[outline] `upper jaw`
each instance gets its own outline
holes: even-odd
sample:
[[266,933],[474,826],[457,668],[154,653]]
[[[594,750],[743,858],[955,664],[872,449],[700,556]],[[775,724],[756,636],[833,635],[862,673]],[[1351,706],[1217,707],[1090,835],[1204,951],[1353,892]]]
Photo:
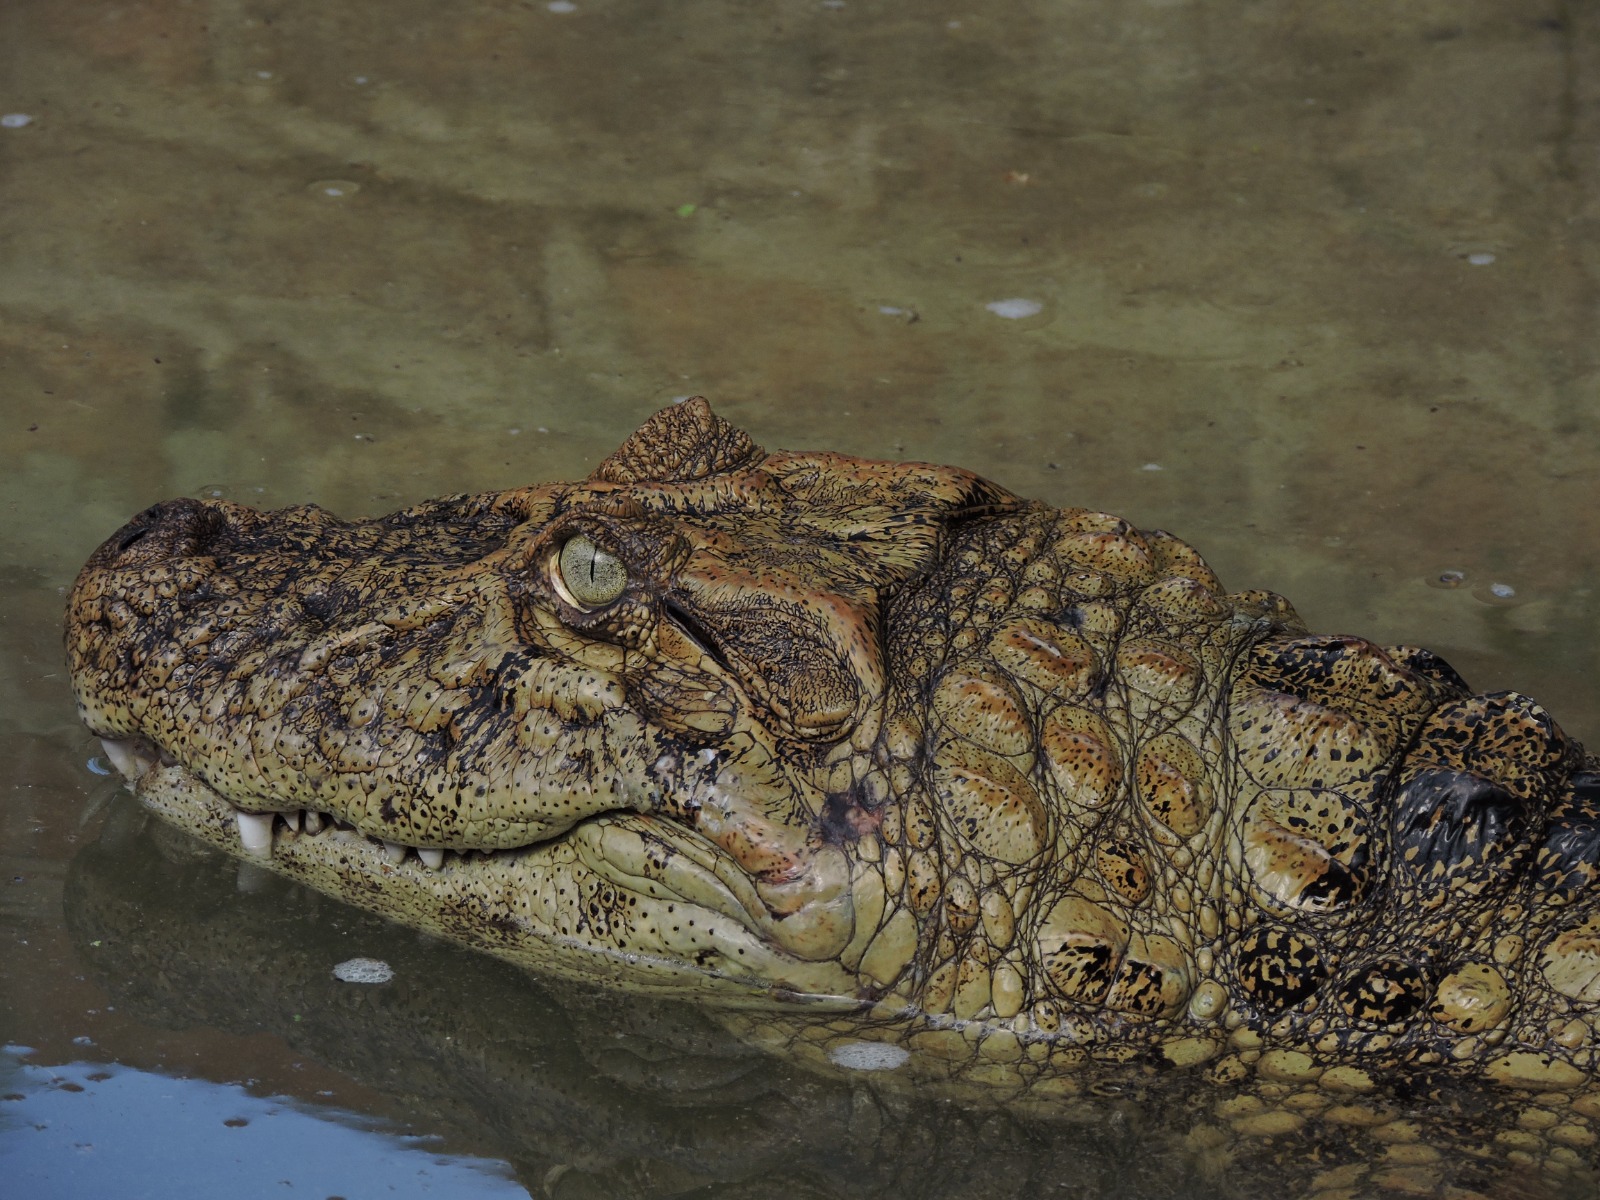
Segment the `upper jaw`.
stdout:
[[383,840],[432,850],[502,849],[552,837],[595,811],[651,804],[647,731],[615,672],[527,642],[506,584],[518,567],[507,544],[520,512],[451,525],[449,512],[430,514],[441,527],[422,562],[383,546],[393,519],[348,525],[295,509],[269,516],[236,506],[188,502],[157,506],[109,539],[81,574],[69,602],[66,644],[81,715],[91,730],[115,742],[137,739],[182,765],[245,813],[325,811]]
[[[558,836],[577,822],[607,810],[662,811],[696,822],[704,793],[711,840],[754,848],[738,856],[766,880],[803,876],[821,804],[806,782],[807,767],[782,765],[775,745],[785,732],[813,758],[843,735],[861,732],[881,704],[873,592],[827,594],[779,571],[753,575],[731,535],[697,532],[669,513],[639,516],[604,489],[558,486],[496,497],[454,498],[378,521],[344,523],[310,507],[269,514],[221,502],[176,501],[150,509],[108,540],[83,569],[69,603],[68,652],[82,716],[93,731],[116,742],[144,738],[246,814],[244,827],[258,847],[267,828],[248,814],[325,812],[382,841],[430,851],[507,849]],[[548,575],[557,542],[576,528],[610,543],[632,573],[623,609],[582,620],[556,603]],[[786,696],[815,698],[816,715],[762,696],[772,674]],[[697,747],[715,755],[710,771],[691,766]],[[773,628],[797,651],[774,655]],[[417,547],[395,532],[422,529]]]

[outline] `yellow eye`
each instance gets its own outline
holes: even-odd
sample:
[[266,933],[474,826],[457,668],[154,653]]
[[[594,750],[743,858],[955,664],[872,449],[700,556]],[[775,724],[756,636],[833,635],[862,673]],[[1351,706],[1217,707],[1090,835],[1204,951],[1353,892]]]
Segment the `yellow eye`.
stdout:
[[590,538],[580,534],[568,540],[561,548],[557,562],[556,581],[569,599],[578,607],[591,609],[605,606],[618,598],[626,588],[628,582],[626,569],[617,557],[602,549]]

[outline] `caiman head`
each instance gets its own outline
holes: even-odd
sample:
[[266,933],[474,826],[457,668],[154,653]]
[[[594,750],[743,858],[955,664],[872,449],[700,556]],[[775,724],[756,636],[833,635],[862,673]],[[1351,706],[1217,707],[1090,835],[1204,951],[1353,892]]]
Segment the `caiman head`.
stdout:
[[[885,605],[938,560],[947,524],[959,514],[1019,503],[995,486],[959,469],[763,450],[696,398],[657,413],[585,481],[437,500],[378,519],[345,523],[313,505],[266,513],[222,501],[177,500],[153,506],[118,531],[88,561],[71,592],[66,640],[79,711],[147,805],[209,841],[363,905],[528,963],[588,976],[854,997],[864,990],[858,963],[879,931],[860,911],[863,880],[881,896],[882,883],[855,850],[882,800],[858,766],[881,740],[886,688]],[[908,960],[915,947],[878,942],[878,958]]]

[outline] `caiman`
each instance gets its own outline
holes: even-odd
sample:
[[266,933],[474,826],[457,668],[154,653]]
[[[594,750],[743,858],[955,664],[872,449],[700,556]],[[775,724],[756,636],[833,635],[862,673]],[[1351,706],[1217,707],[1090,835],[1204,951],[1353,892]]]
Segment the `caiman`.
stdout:
[[1432,1186],[1439,1157],[1373,1096],[1425,1098],[1466,1083],[1499,1115],[1481,1154],[1534,1170],[1592,1170],[1600,1091],[1600,764],[1519,692],[1475,693],[1432,652],[1307,632],[1286,600],[1265,591],[1228,592],[1187,543],[1100,512],[1033,503],[960,468],[764,450],[696,398],[658,412],[584,481],[438,499],[377,519],[343,522],[315,505],[265,512],[218,500],[175,499],[144,511],[93,553],[70,594],[65,641],[80,714],[147,807],[199,837],[365,908],[552,974],[813,1018],[794,1048],[843,1063],[935,1062],[947,1078],[1037,1098],[1078,1095],[1109,1072],[1202,1074],[1229,1092],[1227,1124],[1242,1136],[1292,1136],[1307,1125],[1387,1128],[1389,1187]]

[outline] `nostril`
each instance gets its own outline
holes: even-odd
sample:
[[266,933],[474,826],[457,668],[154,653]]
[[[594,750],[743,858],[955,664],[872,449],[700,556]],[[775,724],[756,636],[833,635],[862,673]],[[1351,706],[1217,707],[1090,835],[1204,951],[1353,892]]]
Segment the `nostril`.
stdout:
[[213,503],[189,499],[178,499],[157,504],[139,514],[103,544],[94,561],[99,565],[122,568],[146,565],[209,553],[228,528],[228,521],[220,506]]

